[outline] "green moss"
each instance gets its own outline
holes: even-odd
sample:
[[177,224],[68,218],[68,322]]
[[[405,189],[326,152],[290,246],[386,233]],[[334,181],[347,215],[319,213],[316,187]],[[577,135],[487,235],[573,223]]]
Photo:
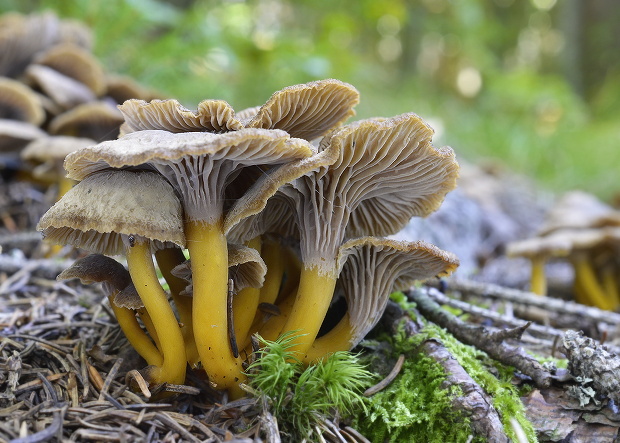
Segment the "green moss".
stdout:
[[441,385],[446,376],[441,366],[432,359],[421,354],[417,354],[416,358],[406,360],[400,374],[387,388],[371,397],[367,402],[368,413],[357,415],[353,426],[373,442],[389,441],[428,442],[465,441],[470,433],[470,420],[454,412],[451,406],[451,399],[461,394],[460,389],[454,388],[449,390],[441,389]]
[[[484,353],[473,347],[462,344],[446,331],[430,323],[419,333],[409,338],[402,327],[392,336],[385,336],[380,339],[390,342],[391,356],[374,356],[374,360],[383,360],[404,353],[408,356],[400,374],[389,387],[368,399],[368,415],[360,414],[354,423],[371,441],[430,441],[465,441],[471,432],[469,418],[459,417],[453,410],[450,400],[461,393],[456,389],[444,390],[440,387],[446,376],[441,366],[433,360],[416,351],[417,347],[428,338],[439,339],[454,356],[460,364],[481,388],[491,396],[494,406],[500,415],[505,431],[511,439],[516,440],[510,418],[515,419],[525,432],[530,443],[537,441],[533,425],[525,418],[525,409],[520,399],[519,390],[511,383],[515,370],[491,359]],[[405,309],[410,309],[412,305],[402,293],[394,293],[391,298]]]
[[264,347],[259,353],[259,357],[248,369],[250,384],[258,395],[265,398],[272,414],[277,418],[280,431],[287,441],[301,441],[306,438],[313,442],[320,430],[322,417],[331,417],[335,414],[349,415],[358,410],[367,412],[360,392],[371,384],[373,377],[358,360],[357,356],[347,352],[337,352],[304,370],[302,364],[294,358],[290,350],[295,336],[289,332],[274,342],[263,340]]

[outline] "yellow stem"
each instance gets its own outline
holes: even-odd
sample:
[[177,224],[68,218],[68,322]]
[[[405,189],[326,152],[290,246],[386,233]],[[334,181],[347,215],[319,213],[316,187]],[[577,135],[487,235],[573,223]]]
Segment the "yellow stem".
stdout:
[[261,255],[267,267],[264,284],[260,291],[259,303],[275,303],[279,293],[284,273],[284,257],[282,253],[282,248],[280,244],[272,239],[266,238],[261,251]]
[[276,302],[277,304],[284,297],[298,289],[302,265],[299,258],[291,248],[287,247],[282,247],[282,254],[284,258],[284,274],[282,287]]
[[131,345],[146,361],[148,365],[160,366],[163,361],[163,357],[157,348],[139,325],[133,310],[115,305],[114,300],[115,293],[107,297],[111,307],[122,331]]
[[309,364],[315,362],[327,355],[339,351],[349,351],[351,347],[351,341],[353,340],[352,331],[349,314],[345,312],[345,316],[328,332],[324,335],[316,339],[303,359],[304,364]]
[[301,272],[298,291],[293,308],[281,332],[295,331],[296,335],[301,335],[294,340],[294,345],[291,349],[300,354],[300,359],[306,353],[314,341],[321,326],[331,302],[337,278],[337,271],[326,272],[315,266],[309,267],[304,266]]
[[601,309],[608,310],[612,310],[612,303],[606,296],[598,281],[594,271],[589,262],[587,257],[578,256],[573,259],[573,264],[575,271],[575,283],[580,286],[591,304]]
[[607,265],[603,267],[601,272],[602,284],[605,291],[610,301],[611,305],[611,310],[617,310],[620,305],[620,291],[618,285],[617,276],[612,266]]
[[174,384],[183,384],[185,380],[186,364],[185,348],[181,331],[178,322],[170,305],[166,294],[159,283],[148,242],[136,241],[132,247],[127,248],[126,252],[128,267],[132,280],[149,316],[153,323],[159,342],[160,350],[163,356],[162,365],[152,372],[154,384],[166,382]]
[[208,375],[211,382],[215,384],[217,389],[227,389],[237,384],[245,379],[240,359],[233,356],[229,340],[227,315],[228,269],[227,243],[221,227],[221,223],[209,224],[193,221],[186,224],[186,237],[191,260],[193,289],[193,318],[194,336],[201,362]]
[[[259,302],[260,288],[246,287],[233,296],[233,322],[236,341],[240,344],[244,342],[248,335],[253,319],[256,315]],[[247,242],[247,246],[261,252],[261,238],[259,236]]]
[[158,336],[152,321],[148,313],[144,307],[137,309],[137,313],[148,333],[158,349],[161,349]]
[[187,281],[171,274],[172,269],[186,260],[181,248],[173,248],[167,248],[156,251],[155,256],[160,270],[170,289],[170,292],[178,312],[181,323],[181,330],[185,344],[188,363],[193,367],[197,366],[200,360],[194,338],[193,332],[192,309],[192,297],[180,295],[187,285]]
[[58,183],[57,185],[58,187],[56,200],[58,201],[63,196],[77,183],[75,180],[70,179],[66,177],[65,177],[63,173],[59,179],[58,178]]
[[547,289],[545,270],[545,258],[541,256],[535,256],[531,258],[531,286],[530,290],[534,293],[540,295],[546,295]]

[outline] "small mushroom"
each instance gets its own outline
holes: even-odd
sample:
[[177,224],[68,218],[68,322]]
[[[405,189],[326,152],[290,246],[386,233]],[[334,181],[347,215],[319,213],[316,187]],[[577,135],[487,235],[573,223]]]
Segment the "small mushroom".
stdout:
[[77,45],[70,43],[63,43],[54,46],[37,56],[35,62],[39,65],[46,66],[56,71],[85,85],[92,91],[95,96],[99,97],[105,92],[106,86],[104,71],[99,61],[87,50]]
[[14,13],[7,13],[0,16],[0,75],[14,78],[18,78],[32,61],[36,55],[57,44],[64,42],[71,42],[87,49],[92,48],[92,36],[90,31],[85,25],[69,20],[61,20],[49,11],[45,13],[25,15]]
[[106,170],[86,177],[69,191],[51,208],[42,217],[37,227],[47,240],[59,244],[68,244],[106,255],[125,254],[131,278],[155,327],[164,359],[161,365],[151,373],[154,382],[184,383],[186,358],[182,334],[166,295],[159,283],[152,257],[152,250],[174,244],[185,247],[185,241],[182,222],[183,218],[181,205],[173,189],[165,179],[154,172],[140,171]]
[[0,77],[0,119],[16,120],[26,122],[39,127],[44,122],[45,114],[41,102],[37,94],[25,85],[15,80]]
[[97,144],[94,140],[87,138],[83,138],[63,136],[49,136],[36,139],[28,144],[21,152],[21,158],[26,161],[33,163],[37,165],[33,170],[34,177],[48,183],[54,183],[58,185],[57,195],[57,199],[61,197],[76,183],[73,180],[66,178],[63,163],[67,154],[76,150],[87,146]]
[[43,137],[47,137],[47,134],[37,126],[33,125],[29,123],[15,120],[0,119],[0,153],[14,153],[17,158],[19,156],[18,152],[31,141]]
[[57,116],[50,122],[49,131],[51,134],[90,138],[98,142],[116,139],[119,134],[120,127],[123,121],[121,113],[117,109],[105,102],[95,101],[89,103],[85,103],[77,106],[72,109]]
[[58,275],[57,280],[80,279],[82,283],[89,284],[96,282],[103,283],[103,287],[120,327],[133,348],[146,360],[149,365],[161,365],[163,359],[161,354],[141,328],[133,312],[140,307],[136,305],[135,297],[128,297],[130,287],[134,289],[129,272],[118,262],[113,259],[100,254],[91,254],[74,262],[72,266],[66,269]]
[[416,282],[438,276],[447,276],[458,267],[458,259],[452,254],[425,242],[404,242],[372,237],[364,237],[348,241],[341,246],[338,259],[342,269],[337,280],[347,302],[348,310],[343,319],[331,330],[315,340],[303,361],[309,363],[337,351],[348,351],[358,344],[377,323],[383,314],[391,293],[395,291],[406,290]]
[[91,102],[96,100],[96,96],[90,88],[82,83],[51,68],[43,65],[32,64],[25,70],[26,77],[33,88],[40,90],[62,109],[69,109],[81,104]]

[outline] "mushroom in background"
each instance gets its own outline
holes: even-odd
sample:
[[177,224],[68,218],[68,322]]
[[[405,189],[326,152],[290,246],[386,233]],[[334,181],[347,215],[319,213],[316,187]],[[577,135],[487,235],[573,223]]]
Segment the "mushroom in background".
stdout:
[[609,310],[616,310],[620,305],[620,297],[618,287],[618,271],[620,267],[617,258],[620,251],[620,213],[589,194],[579,191],[573,191],[562,196],[548,213],[546,219],[537,236],[527,239],[508,243],[506,251],[508,256],[516,257],[520,256],[532,259],[532,280],[531,287],[533,292],[546,295],[544,265],[550,259],[566,260],[571,263],[574,270],[574,279],[573,288],[575,297],[578,302]]

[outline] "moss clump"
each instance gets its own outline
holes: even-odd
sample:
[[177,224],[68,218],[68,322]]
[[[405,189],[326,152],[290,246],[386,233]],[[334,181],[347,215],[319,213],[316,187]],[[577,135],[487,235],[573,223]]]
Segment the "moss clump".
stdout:
[[[515,370],[490,359],[485,353],[461,343],[445,330],[429,323],[419,334],[408,336],[401,327],[394,336],[384,336],[380,338],[390,343],[391,358],[403,353],[409,356],[400,373],[390,386],[367,400],[368,414],[358,414],[355,425],[373,441],[404,441],[421,442],[466,441],[471,433],[470,420],[455,413],[451,405],[451,399],[462,394],[458,388],[447,390],[439,388],[446,377],[442,367],[432,359],[415,351],[423,341],[431,338],[440,340],[468,373],[492,398],[494,406],[499,413],[506,433],[511,439],[516,440],[510,418],[516,419],[531,442],[537,441],[533,425],[525,418],[525,409],[519,397],[518,390],[511,382]],[[413,315],[412,305],[402,293],[394,293],[392,299]]]
[[446,378],[443,368],[432,359],[421,354],[406,360],[399,376],[389,387],[371,397],[367,402],[368,413],[358,415],[354,423],[355,427],[373,442],[391,441],[428,442],[467,441],[470,432],[470,420],[454,412],[451,406],[451,399],[461,394],[459,388],[442,389],[441,384]]
[[280,431],[287,441],[315,440],[321,431],[323,418],[333,417],[335,413],[344,416],[352,414],[355,409],[367,412],[360,392],[372,382],[373,377],[358,360],[357,356],[347,352],[337,352],[310,366],[305,369],[290,350],[298,336],[288,332],[274,342],[262,340],[264,346],[259,352],[259,357],[248,369],[250,384],[257,394],[265,399],[272,413],[277,419]]

